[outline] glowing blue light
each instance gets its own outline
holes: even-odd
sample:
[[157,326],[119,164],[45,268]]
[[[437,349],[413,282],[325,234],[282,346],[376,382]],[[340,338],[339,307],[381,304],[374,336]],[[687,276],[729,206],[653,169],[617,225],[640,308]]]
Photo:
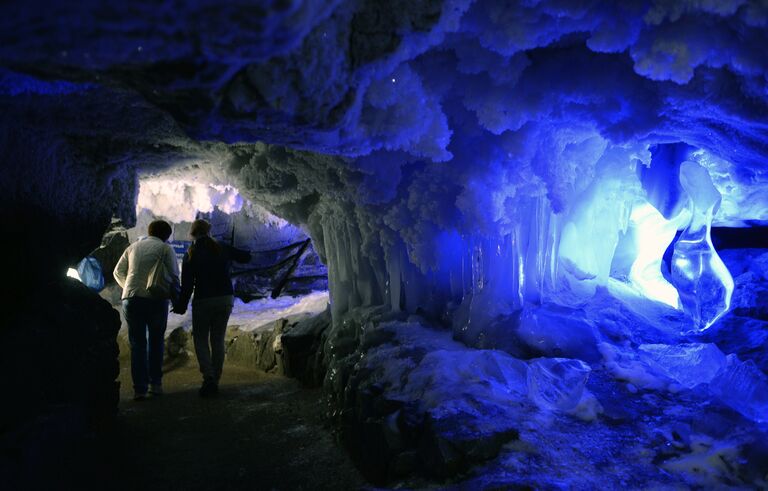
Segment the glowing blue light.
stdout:
[[660,270],[664,252],[674,238],[678,228],[678,223],[684,220],[685,217],[667,221],[658,210],[647,202],[633,207],[630,218],[631,223],[636,229],[636,244],[637,256],[632,265],[629,276],[630,283],[644,296],[657,301],[662,302],[675,308],[679,308],[679,295],[675,287],[666,280]]

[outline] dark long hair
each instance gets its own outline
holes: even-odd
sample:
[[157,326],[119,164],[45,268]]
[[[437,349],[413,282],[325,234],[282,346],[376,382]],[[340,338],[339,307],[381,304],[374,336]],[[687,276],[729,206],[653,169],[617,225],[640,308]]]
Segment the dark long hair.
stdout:
[[222,252],[222,247],[216,240],[211,237],[206,235],[201,237],[196,240],[190,246],[188,250],[188,254],[190,259],[191,259],[195,251],[199,248],[213,252],[216,255],[220,255]]

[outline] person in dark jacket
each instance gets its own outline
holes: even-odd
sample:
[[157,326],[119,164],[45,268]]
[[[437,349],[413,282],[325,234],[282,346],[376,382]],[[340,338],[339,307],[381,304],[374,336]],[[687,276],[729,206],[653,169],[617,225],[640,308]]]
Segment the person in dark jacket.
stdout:
[[234,304],[233,290],[230,272],[232,260],[242,263],[250,262],[250,253],[218,242],[209,235],[212,224],[204,220],[195,220],[191,226],[190,233],[194,241],[185,254],[182,263],[181,286],[181,294],[172,311],[178,314],[184,314],[193,292],[192,311],[193,340],[200,370],[204,380],[199,392],[202,397],[215,396],[218,392],[218,383],[222,372],[225,350],[225,336],[227,324]]

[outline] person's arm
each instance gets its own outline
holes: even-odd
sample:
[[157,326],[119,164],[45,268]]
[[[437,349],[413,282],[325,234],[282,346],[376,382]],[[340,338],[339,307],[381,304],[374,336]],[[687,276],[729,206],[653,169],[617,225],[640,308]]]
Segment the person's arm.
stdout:
[[194,289],[194,275],[193,268],[188,251],[184,255],[182,262],[181,279],[181,292],[176,306],[174,304],[174,312],[181,314],[185,313]]
[[113,271],[113,276],[118,285],[122,288],[124,288],[128,270],[128,248],[126,248],[119,260]]

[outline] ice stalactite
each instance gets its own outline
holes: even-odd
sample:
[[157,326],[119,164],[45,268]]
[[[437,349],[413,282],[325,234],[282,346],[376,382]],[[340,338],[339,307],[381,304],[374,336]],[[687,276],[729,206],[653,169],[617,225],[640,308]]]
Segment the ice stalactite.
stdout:
[[[328,270],[331,309],[335,320],[341,319],[343,314],[356,307],[378,305],[384,303],[385,281],[382,268],[376,259],[365,253],[361,246],[362,240],[360,231],[354,221],[350,219],[351,211],[341,206],[336,206],[332,212],[322,214],[321,221],[321,240],[318,246]],[[317,243],[317,232],[315,238]]]
[[672,281],[680,294],[681,304],[686,313],[691,317],[695,331],[703,331],[708,328],[728,310],[734,286],[733,278],[714,248],[711,239],[711,226],[713,217],[720,203],[721,195],[714,186],[707,170],[695,162],[687,161],[680,165],[680,181],[683,188],[688,194],[691,220],[675,244],[671,267],[672,273]]
[[557,255],[562,219],[553,212],[548,199],[544,195],[527,199],[520,204],[520,220],[509,233],[493,238],[469,237],[464,240],[463,247],[464,252],[463,267],[465,289],[462,305],[455,314],[453,322],[455,332],[462,339],[470,344],[491,347],[497,346],[496,341],[488,341],[504,336],[501,332],[510,328],[522,308],[527,304],[540,304],[556,288],[558,267]]

